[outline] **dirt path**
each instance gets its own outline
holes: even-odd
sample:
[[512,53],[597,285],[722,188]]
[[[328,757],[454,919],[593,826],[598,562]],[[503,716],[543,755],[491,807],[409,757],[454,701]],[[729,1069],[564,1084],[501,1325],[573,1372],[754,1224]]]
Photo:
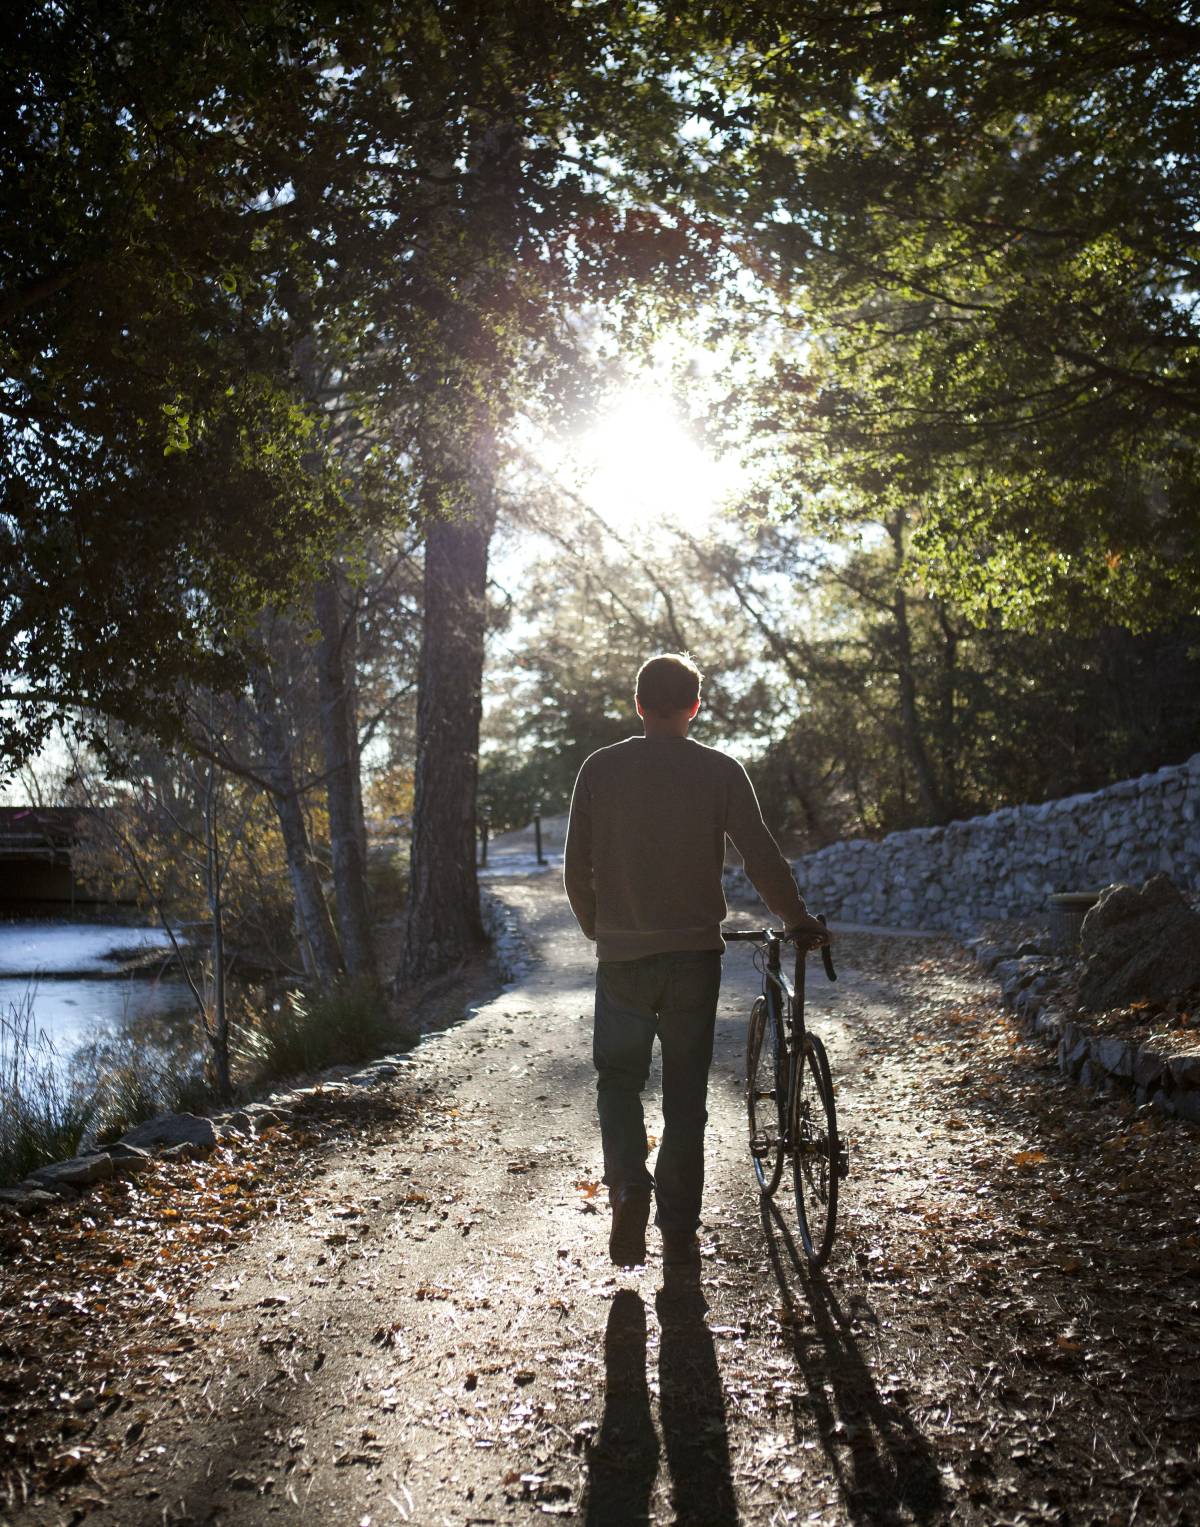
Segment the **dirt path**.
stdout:
[[830,1049],[853,1154],[842,1241],[824,1282],[812,1283],[797,1266],[790,1210],[761,1219],[745,1153],[740,1065],[753,974],[747,949],[728,955],[712,1090],[703,1297],[663,1298],[659,1262],[627,1275],[608,1266],[590,1059],[590,952],[569,921],[551,876],[499,886],[522,910],[541,959],[529,976],[460,1026],[428,1040],[379,1103],[362,1104],[350,1131],[297,1154],[297,1180],[176,1318],[188,1340],[147,1353],[139,1380],[86,1433],[95,1467],[10,1521],[504,1524],[562,1514],[595,1524],[963,1521],[1125,1524],[1200,1518],[1200,1299],[1196,1137],[1186,1126],[1141,1118],[1058,1085],[1041,1052],[1025,1050],[950,944],[850,935],[841,942],[842,982],[810,981],[811,1008]]

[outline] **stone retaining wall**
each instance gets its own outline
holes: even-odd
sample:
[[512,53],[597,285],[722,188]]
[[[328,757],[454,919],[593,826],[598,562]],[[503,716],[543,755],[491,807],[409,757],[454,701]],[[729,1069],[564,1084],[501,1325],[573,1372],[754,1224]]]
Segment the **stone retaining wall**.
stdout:
[[[1031,806],[1014,807],[946,825],[894,833],[878,841],[848,839],[798,859],[795,864],[798,883],[810,906],[837,920],[900,927],[922,926],[962,932],[981,920],[1031,916],[1044,910],[1047,896],[1055,892],[1096,889],[1118,880],[1139,883],[1161,869],[1182,888],[1200,889],[1200,757],[1199,753],[1184,763],[1098,790]],[[740,871],[731,875],[737,891]]]
[[978,963],[999,982],[1003,1004],[1014,1013],[1025,1032],[1056,1048],[1059,1069],[1069,1079],[1109,1095],[1130,1097],[1137,1103],[1200,1126],[1200,1053],[1165,1054],[1132,1038],[1092,1030],[1089,1015],[1077,1011],[1064,987],[1070,979],[1069,962],[1039,953],[1006,958],[1002,951],[980,938],[969,942]]

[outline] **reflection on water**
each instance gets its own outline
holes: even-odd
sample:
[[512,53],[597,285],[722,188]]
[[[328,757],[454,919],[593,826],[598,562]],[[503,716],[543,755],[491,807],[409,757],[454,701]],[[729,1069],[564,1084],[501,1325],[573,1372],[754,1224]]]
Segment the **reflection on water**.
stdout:
[[22,1010],[31,996],[34,1033],[43,1033],[53,1047],[55,1068],[67,1069],[72,1055],[93,1044],[175,1055],[195,1051],[195,1013],[189,987],[176,973],[162,977],[103,975],[114,970],[113,952],[169,947],[168,937],[160,928],[24,922],[0,923],[0,1015]]
[[[181,1031],[193,1023],[191,993],[182,979],[151,980],[144,979],[46,979],[33,987],[34,1026],[45,1034],[64,1059],[83,1044],[106,1034],[120,1034],[131,1039],[160,1040],[173,1049]],[[21,1005],[33,983],[23,978],[0,979],[0,1011],[7,1012],[11,1005]]]

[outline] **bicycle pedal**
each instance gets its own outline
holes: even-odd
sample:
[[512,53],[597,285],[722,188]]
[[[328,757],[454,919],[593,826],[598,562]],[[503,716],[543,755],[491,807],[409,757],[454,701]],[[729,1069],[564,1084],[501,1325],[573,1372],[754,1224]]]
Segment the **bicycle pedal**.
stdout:
[[760,1160],[767,1157],[774,1146],[768,1137],[756,1136],[751,1138],[750,1147],[751,1158]]

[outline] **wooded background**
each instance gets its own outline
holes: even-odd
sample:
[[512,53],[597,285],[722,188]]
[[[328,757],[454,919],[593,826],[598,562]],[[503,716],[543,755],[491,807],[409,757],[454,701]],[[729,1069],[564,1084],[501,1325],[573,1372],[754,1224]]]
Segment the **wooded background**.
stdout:
[[[7,22],[0,138],[3,477],[0,729],[7,769],[47,799],[105,804],[124,822],[103,873],[136,875],[143,896],[197,917],[322,989],[343,981],[412,983],[461,961],[480,940],[474,834],[561,809],[587,752],[633,731],[631,676],[652,650],[690,649],[709,675],[698,737],[734,747],[749,763],[771,824],[797,849],[1095,787],[1200,749],[1197,264],[1200,22],[1166,2],[678,5],[530,0],[165,5],[17,5]],[[650,364],[711,452],[741,455],[745,485],[726,515],[619,530],[566,486],[535,442],[578,432],[623,379]],[[697,353],[721,359],[697,381]]]

